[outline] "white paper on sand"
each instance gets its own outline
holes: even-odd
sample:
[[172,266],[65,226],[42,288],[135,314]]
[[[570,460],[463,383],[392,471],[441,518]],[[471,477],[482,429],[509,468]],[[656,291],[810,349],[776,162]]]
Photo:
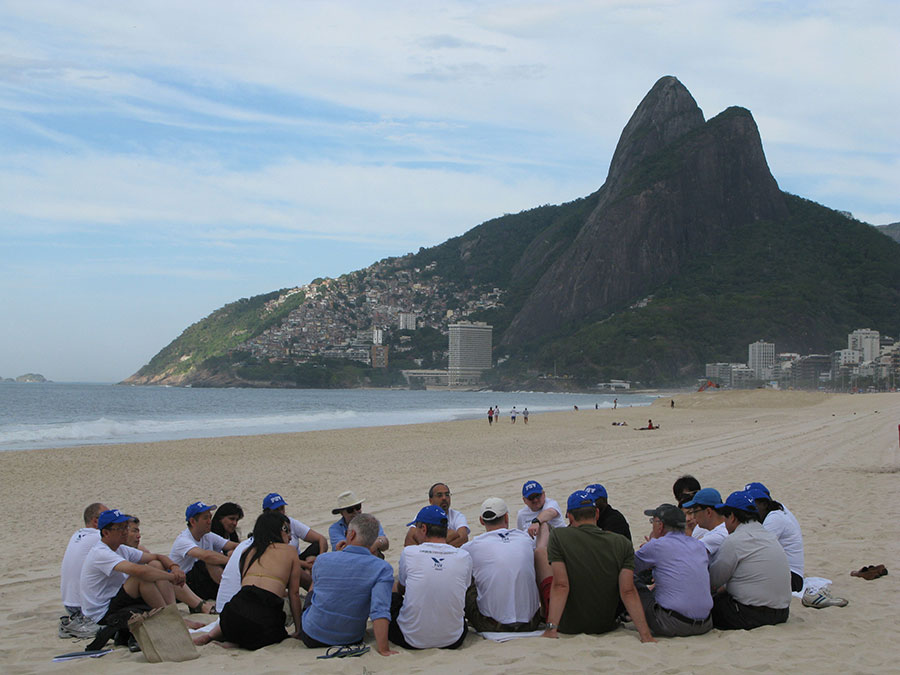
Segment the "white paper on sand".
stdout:
[[497,642],[504,642],[510,640],[521,638],[537,637],[541,637],[544,631],[537,630],[539,631],[523,632],[475,632],[485,639]]
[[832,581],[828,579],[817,577],[804,577],[804,585],[800,592],[792,592],[792,595],[797,598],[802,598],[804,593],[808,590],[816,592],[827,586],[831,585]]
[[217,626],[219,625],[219,621],[217,618],[216,620],[208,624],[201,628],[195,629],[189,629],[189,634],[207,633],[213,630]]

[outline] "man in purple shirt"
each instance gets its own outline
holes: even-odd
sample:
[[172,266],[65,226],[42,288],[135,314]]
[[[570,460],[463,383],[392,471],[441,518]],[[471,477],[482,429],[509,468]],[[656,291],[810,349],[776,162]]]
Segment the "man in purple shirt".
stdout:
[[[635,582],[651,632],[658,636],[686,636],[707,633],[712,627],[711,611],[713,604],[710,589],[707,549],[701,542],[685,533],[685,516],[682,510],[671,504],[662,504],[658,508],[645,511],[652,525],[650,539],[635,552]],[[652,573],[652,582],[646,577]],[[647,588],[653,582],[653,589]]]
[[378,537],[380,526],[378,520],[370,514],[359,513],[349,522],[344,549],[318,555],[312,569],[312,584],[302,616],[300,637],[306,646],[312,648],[359,643],[364,640],[367,618],[372,619],[377,651],[384,656],[398,653],[390,649],[388,635],[393,577],[393,569],[388,562],[373,555],[370,549]]

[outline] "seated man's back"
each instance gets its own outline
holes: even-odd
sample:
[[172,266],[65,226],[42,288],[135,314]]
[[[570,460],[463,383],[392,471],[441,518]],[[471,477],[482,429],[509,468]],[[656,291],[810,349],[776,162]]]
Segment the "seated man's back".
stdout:
[[[533,546],[532,540],[524,531],[508,529],[508,508],[502,500],[493,498],[483,502],[480,521],[490,530],[478,536],[461,547],[472,556],[473,575],[477,591],[477,613],[467,612],[467,618],[477,630],[509,630],[512,624],[525,624],[529,630],[537,628],[539,603],[535,573]],[[492,618],[493,622],[481,620]],[[491,622],[501,626],[492,626]]]

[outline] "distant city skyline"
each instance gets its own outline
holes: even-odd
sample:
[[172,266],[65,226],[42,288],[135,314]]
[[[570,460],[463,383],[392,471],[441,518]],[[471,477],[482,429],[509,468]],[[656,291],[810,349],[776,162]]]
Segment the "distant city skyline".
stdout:
[[244,4],[155,2],[151,4],[14,0],[0,5],[0,236],[3,264],[0,268],[0,377],[36,372],[56,381],[122,381],[184,330],[227,302],[361,269],[380,259],[432,246],[503,214],[587,196],[603,183],[620,132],[645,93],[661,75],[677,76],[709,119],[731,105],[747,107],[757,121],[770,168],[781,188],[877,225],[900,221],[900,129],[894,120],[900,97],[894,71],[900,56],[900,4],[888,1],[808,3],[690,1],[422,2],[275,2]]

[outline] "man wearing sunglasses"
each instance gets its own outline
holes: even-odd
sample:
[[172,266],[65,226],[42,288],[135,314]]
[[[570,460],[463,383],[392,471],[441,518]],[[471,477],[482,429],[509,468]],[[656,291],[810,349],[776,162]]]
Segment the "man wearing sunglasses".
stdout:
[[[447,485],[439,482],[432,485],[428,490],[429,505],[436,506],[444,511],[448,520],[447,528],[446,543],[458,548],[468,541],[470,530],[466,518],[461,512],[451,508],[451,492]],[[410,527],[405,538],[404,547],[422,544],[424,540],[421,531],[415,527]]]
[[522,494],[525,506],[517,512],[517,529],[525,531],[534,539],[537,535],[541,524],[546,522],[552,527],[566,527],[566,522],[562,515],[559,505],[555,500],[547,498],[543,488],[540,483],[534,480],[529,480],[523,485]]
[[[329,538],[333,550],[338,551],[343,550],[348,544],[347,540],[349,524],[354,517],[361,512],[364,499],[356,497],[353,491],[344,491],[338,497],[338,506],[331,510],[333,514],[342,516],[329,527]],[[383,552],[389,549],[389,541],[384,532],[383,527],[379,524],[378,536],[370,546],[370,551],[379,558],[384,558]]]

